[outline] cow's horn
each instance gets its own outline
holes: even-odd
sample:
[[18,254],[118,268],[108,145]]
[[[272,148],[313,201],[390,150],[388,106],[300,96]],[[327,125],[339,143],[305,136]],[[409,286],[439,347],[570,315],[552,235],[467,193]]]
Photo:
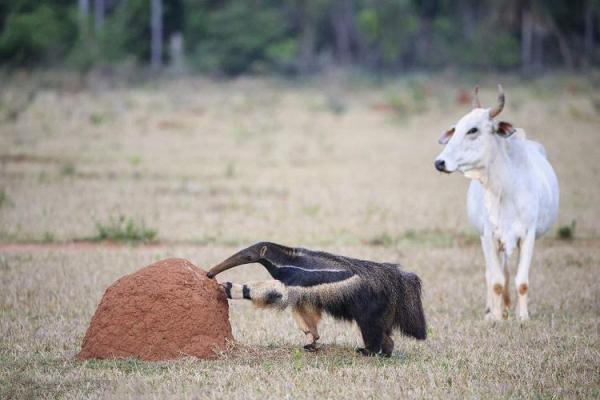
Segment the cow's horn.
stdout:
[[498,98],[498,102],[497,106],[491,109],[489,113],[490,114],[490,118],[493,118],[497,116],[503,110],[505,102],[505,94],[503,89],[501,85],[499,83],[498,85],[498,92],[499,90]]

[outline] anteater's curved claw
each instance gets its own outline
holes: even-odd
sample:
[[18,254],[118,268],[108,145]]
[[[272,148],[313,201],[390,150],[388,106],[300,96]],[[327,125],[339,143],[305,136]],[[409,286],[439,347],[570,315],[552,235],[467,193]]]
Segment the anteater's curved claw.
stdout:
[[311,343],[304,346],[303,347],[305,351],[312,352],[316,352],[318,349],[317,345],[315,343]]
[[231,299],[231,293],[232,283],[230,282],[226,282],[219,284],[220,286],[224,291],[227,297],[227,298]]
[[358,348],[355,351],[363,356],[369,357],[373,357],[377,355],[377,354],[365,348]]

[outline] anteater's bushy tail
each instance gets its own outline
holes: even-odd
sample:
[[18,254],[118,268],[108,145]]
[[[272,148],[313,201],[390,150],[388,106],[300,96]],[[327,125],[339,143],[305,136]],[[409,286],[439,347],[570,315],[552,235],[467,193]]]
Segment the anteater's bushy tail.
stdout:
[[421,281],[419,277],[413,273],[401,272],[402,276],[401,283],[402,288],[398,291],[398,295],[395,320],[395,326],[399,328],[403,334],[422,340],[426,339],[427,333],[427,326],[422,304],[421,295]]

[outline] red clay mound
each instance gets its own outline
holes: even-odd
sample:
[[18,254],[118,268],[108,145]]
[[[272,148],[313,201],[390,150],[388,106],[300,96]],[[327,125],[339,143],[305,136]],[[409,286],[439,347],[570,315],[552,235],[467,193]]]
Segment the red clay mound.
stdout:
[[184,259],[171,258],[160,261],[119,279],[107,289],[92,319],[83,341],[82,349],[77,358],[81,359],[96,358],[123,358],[134,357],[146,360],[167,360],[189,355],[201,358],[216,358],[215,350],[224,349],[227,340],[233,340],[229,319],[227,299],[217,282],[208,278],[205,272]]

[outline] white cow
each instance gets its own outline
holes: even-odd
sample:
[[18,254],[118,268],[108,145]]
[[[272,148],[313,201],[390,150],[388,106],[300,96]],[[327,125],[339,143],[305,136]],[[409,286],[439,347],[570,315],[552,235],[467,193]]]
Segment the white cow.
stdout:
[[475,88],[474,108],[440,137],[439,142],[447,145],[434,163],[437,170],[448,173],[459,171],[472,180],[468,193],[468,212],[469,220],[479,232],[486,265],[487,297],[485,319],[498,320],[508,318],[509,296],[509,275],[507,261],[515,248],[519,249],[518,269],[515,282],[518,294],[518,315],[521,320],[528,320],[527,296],[529,288],[529,271],[534,248],[535,239],[549,230],[556,220],[559,206],[559,189],[556,176],[546,157],[543,145],[527,139],[521,130],[514,135],[517,130],[508,122],[492,120],[503,110],[505,100],[502,88],[499,84],[498,105],[491,109],[481,108]]

